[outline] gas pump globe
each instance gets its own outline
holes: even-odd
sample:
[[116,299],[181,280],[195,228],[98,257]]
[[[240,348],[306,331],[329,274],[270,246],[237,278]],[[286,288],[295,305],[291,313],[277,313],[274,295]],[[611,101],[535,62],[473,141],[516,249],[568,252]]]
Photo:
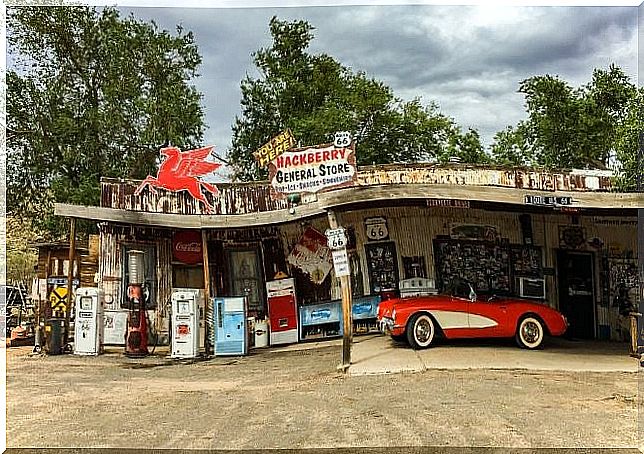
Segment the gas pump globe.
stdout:
[[141,357],[149,354],[147,346],[147,323],[146,310],[148,295],[144,288],[145,279],[144,266],[144,251],[133,250],[128,252],[128,271],[129,279],[127,291],[127,297],[129,313],[128,314],[125,344],[125,355],[132,357]]

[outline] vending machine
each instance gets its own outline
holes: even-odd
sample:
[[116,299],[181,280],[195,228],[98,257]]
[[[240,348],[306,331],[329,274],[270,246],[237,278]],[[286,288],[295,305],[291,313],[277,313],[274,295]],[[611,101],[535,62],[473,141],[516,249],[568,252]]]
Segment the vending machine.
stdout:
[[86,287],[76,289],[75,311],[74,348],[74,354],[81,355],[97,355],[103,351],[103,335],[104,323],[103,319],[104,303],[103,292],[97,288]]
[[247,300],[245,297],[225,297],[221,298],[214,298],[213,303],[213,323],[215,334],[215,345],[214,352],[215,356],[246,355],[248,351]]
[[297,304],[295,292],[295,282],[293,278],[277,280],[266,282],[268,306],[270,335],[270,345],[293,343],[298,342],[298,323]]
[[200,345],[200,340],[203,336],[200,332],[200,309],[203,307],[204,295],[203,289],[174,288],[172,292],[171,299],[172,308],[171,325],[172,332],[171,337],[171,358],[194,358],[199,355]]

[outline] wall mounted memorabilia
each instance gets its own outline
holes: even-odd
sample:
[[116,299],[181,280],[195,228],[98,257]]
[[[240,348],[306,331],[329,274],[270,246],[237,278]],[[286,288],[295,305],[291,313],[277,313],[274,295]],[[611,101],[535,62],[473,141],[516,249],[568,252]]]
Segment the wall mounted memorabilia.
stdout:
[[582,249],[585,245],[585,228],[578,226],[572,226],[569,225],[565,226],[559,226],[559,244],[561,248],[566,249]]
[[523,240],[523,244],[529,245],[533,244],[533,240],[532,219],[529,214],[521,214],[519,218]]
[[512,258],[512,271],[515,277],[524,277],[536,279],[543,277],[542,254],[541,248],[522,245],[515,245],[511,247]]
[[177,261],[187,264],[195,264],[203,262],[202,242],[202,236],[200,231],[194,230],[180,230],[175,233],[173,237],[172,247],[173,249],[173,258]]
[[200,178],[217,170],[222,165],[207,160],[214,147],[210,146],[182,152],[176,147],[161,148],[160,153],[164,158],[159,167],[156,178],[148,175],[133,193],[137,196],[146,186],[150,186],[151,190],[158,188],[173,192],[186,191],[195,199],[201,202],[209,213],[213,211],[213,207],[203,194],[202,188],[217,198],[219,190],[212,184],[201,180]]
[[456,240],[434,240],[437,285],[440,290],[444,290],[451,281],[457,278],[463,278],[471,282],[475,287],[476,291],[487,293],[509,294],[512,290],[511,269],[510,271],[511,254],[506,246],[488,242]]
[[304,232],[300,240],[295,246],[287,258],[288,263],[298,268],[308,275],[313,283],[318,284],[323,282],[331,269],[333,265],[331,251],[328,247],[326,237],[321,233],[312,227],[308,227]]
[[427,278],[427,275],[424,256],[414,256],[412,257],[402,257],[403,266],[404,272],[404,279],[416,278],[417,277],[423,278]]
[[382,291],[394,290],[398,290],[398,268],[396,248],[393,241],[388,242],[374,243],[365,245],[365,250],[369,274],[370,290],[372,294],[378,294]]
[[365,226],[367,239],[371,241],[375,241],[386,240],[389,235],[386,218],[382,217],[374,217],[365,219]]
[[450,230],[450,237],[453,239],[474,240],[491,241],[499,241],[500,236],[497,230],[497,227],[489,225],[483,225],[459,223],[452,223]]

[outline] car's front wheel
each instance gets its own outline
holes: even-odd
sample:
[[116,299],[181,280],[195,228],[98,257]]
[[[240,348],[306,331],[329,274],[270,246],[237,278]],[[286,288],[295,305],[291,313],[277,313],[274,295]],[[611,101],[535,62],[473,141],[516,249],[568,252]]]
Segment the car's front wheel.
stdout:
[[545,330],[542,322],[537,318],[532,316],[528,316],[521,319],[518,325],[516,335],[515,337],[517,342],[520,347],[528,349],[536,349],[543,345],[545,334]]
[[407,339],[411,347],[415,349],[419,349],[428,348],[431,344],[435,335],[435,326],[433,320],[429,315],[420,313],[422,314],[416,314],[411,317],[407,324],[406,331]]

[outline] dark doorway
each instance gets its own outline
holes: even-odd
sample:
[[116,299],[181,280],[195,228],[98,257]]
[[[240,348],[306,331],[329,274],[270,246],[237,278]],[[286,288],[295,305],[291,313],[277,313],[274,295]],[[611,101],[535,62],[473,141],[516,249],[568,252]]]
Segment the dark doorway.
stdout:
[[595,318],[593,258],[593,254],[559,250],[557,256],[558,271],[559,307],[560,311],[566,316],[570,324],[566,335],[573,338],[590,339],[595,338]]

